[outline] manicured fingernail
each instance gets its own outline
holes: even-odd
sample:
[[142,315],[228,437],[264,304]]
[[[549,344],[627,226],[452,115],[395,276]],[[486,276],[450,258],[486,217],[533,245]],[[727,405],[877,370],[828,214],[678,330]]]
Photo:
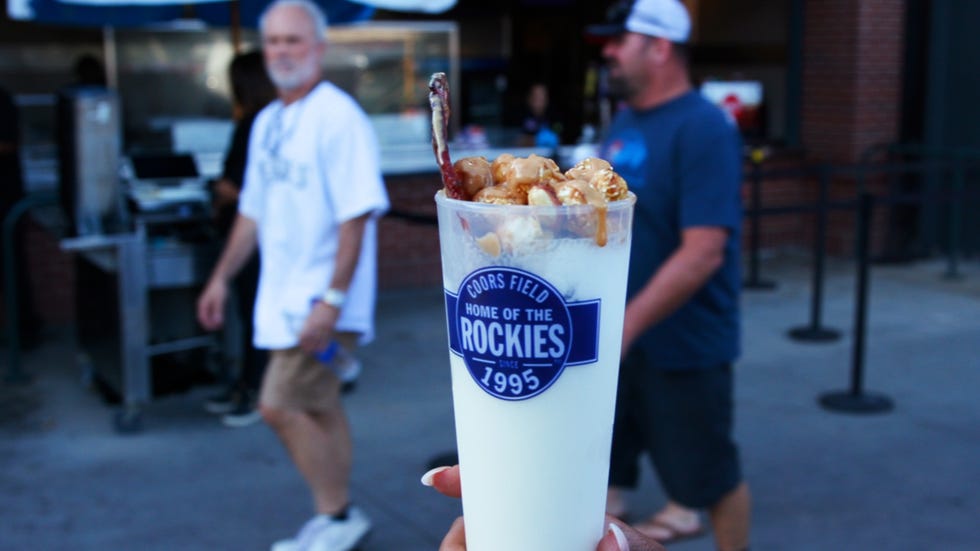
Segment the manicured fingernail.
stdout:
[[423,474],[421,478],[421,483],[426,486],[430,487],[433,486],[433,479],[435,475],[441,472],[449,469],[451,467],[445,466],[441,466],[432,469]]
[[608,526],[608,531],[613,534],[618,546],[621,551],[629,551],[629,545],[625,535],[622,531],[621,528],[614,523],[610,522]]

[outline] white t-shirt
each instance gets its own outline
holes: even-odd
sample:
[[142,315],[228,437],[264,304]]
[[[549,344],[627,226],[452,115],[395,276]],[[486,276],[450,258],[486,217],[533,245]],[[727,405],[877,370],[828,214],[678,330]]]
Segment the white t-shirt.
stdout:
[[360,257],[336,330],[360,332],[362,344],[372,340],[376,283],[377,219],[390,205],[381,175],[379,146],[369,119],[351,97],[330,83],[322,82],[303,98],[286,106],[277,100],[259,112],[250,135],[248,159],[238,211],[257,223],[261,268],[254,317],[254,346],[275,350],[297,345],[299,332],[312,306],[311,301],[326,291],[332,277],[341,223],[367,213],[373,214],[366,227]]

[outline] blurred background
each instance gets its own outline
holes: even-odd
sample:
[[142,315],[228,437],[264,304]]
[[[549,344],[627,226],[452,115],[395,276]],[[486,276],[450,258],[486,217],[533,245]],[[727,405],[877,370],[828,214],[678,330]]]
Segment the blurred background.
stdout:
[[[127,321],[119,315],[92,323],[81,312],[102,304],[119,311],[120,274],[99,255],[122,255],[127,239],[139,269],[131,270],[145,327],[133,340],[135,362],[159,346],[160,354],[203,345],[188,307],[217,250],[206,227],[210,202],[208,183],[218,175],[233,126],[227,67],[234,53],[258,47],[255,26],[264,2],[240,0],[138,7],[87,0],[9,0],[0,22],[0,85],[10,92],[18,116],[23,187],[42,207],[28,206],[20,219],[26,251],[18,263],[30,274],[21,296],[40,326],[94,326],[113,350]],[[844,256],[854,253],[857,193],[865,191],[906,199],[881,202],[871,216],[870,258],[884,262],[946,257],[954,276],[960,258],[975,258],[980,248],[980,221],[974,192],[980,144],[979,73],[980,38],[967,23],[980,19],[980,3],[945,0],[880,0],[858,3],[841,0],[687,0],[693,23],[691,63],[697,87],[739,126],[746,142],[746,243],[754,282],[758,259],[777,251],[811,251]],[[428,78],[435,70],[448,72],[453,96],[452,137],[455,156],[539,153],[567,166],[592,151],[618,104],[606,88],[600,45],[585,38],[584,25],[604,19],[606,3],[580,0],[428,1],[321,0],[332,22],[324,75],[355,96],[369,114],[381,140],[384,178],[395,207],[381,227],[380,284],[383,289],[431,287],[442,281],[431,219],[438,176],[429,145]],[[531,88],[544,89],[547,124],[530,137],[522,129]],[[850,202],[850,208],[817,210],[836,201]]]

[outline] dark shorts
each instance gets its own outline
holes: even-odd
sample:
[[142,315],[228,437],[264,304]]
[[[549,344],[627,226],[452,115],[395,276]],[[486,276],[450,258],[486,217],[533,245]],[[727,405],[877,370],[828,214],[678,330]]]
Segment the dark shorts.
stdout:
[[706,508],[716,503],[740,483],[741,477],[738,450],[732,438],[733,414],[733,379],[731,365],[723,365],[710,369],[662,370],[650,368],[642,351],[633,351],[626,357],[621,367],[611,459],[610,485],[625,488],[636,487],[639,476],[639,457],[645,453],[649,455],[665,492],[673,500],[691,508]]

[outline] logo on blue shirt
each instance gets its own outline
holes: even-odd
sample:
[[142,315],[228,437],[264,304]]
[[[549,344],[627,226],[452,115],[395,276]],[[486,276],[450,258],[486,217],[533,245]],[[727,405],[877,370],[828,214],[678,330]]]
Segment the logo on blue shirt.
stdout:
[[643,168],[647,160],[647,151],[642,134],[638,131],[630,129],[615,136],[607,143],[602,152],[601,156],[609,161],[615,169],[629,184],[631,188],[643,188],[645,183],[643,176],[644,172]]

